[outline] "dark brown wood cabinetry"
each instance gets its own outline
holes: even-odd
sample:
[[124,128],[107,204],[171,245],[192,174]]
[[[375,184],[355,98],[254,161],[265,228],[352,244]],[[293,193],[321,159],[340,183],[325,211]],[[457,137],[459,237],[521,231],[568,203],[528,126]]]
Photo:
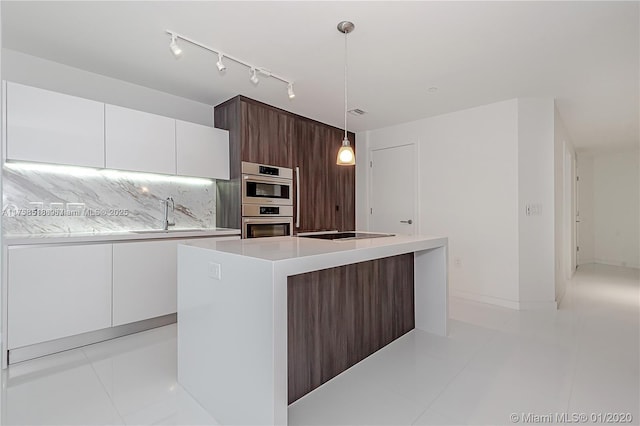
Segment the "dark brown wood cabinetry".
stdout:
[[414,304],[414,253],[401,255],[295,275],[288,278],[287,300],[288,318],[287,342],[288,348],[288,402],[292,402],[339,374],[415,327]]
[[[338,166],[334,163],[343,138],[343,130],[276,108],[242,96],[237,96],[215,107],[214,114],[215,126],[230,131],[230,182],[218,181],[217,226],[240,228],[240,163],[244,161],[291,168],[299,170],[300,200],[294,200],[294,211],[300,205],[300,225],[296,232],[327,230],[355,230],[355,166]],[[348,136],[355,150],[355,135],[351,132]]]
[[[295,153],[296,165],[299,169],[300,177],[300,221],[299,232],[322,230],[337,230],[342,231],[355,229],[355,168],[350,166],[336,166],[336,157],[344,135],[342,130],[311,120],[299,118],[296,122],[296,142]],[[355,141],[355,135],[351,133],[349,137],[351,141]]]
[[252,102],[240,101],[241,125],[241,153],[242,161],[265,164],[290,168],[292,164],[292,148],[294,141],[294,118],[292,114]]

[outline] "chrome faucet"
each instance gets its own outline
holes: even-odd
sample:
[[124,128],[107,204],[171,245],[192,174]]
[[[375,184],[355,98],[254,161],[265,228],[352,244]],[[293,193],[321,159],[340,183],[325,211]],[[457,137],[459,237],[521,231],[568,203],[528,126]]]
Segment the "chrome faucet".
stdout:
[[175,203],[172,197],[170,196],[165,199],[160,201],[164,206],[163,231],[164,230],[168,230],[170,226],[175,226],[175,222],[170,222],[169,219],[169,204],[171,204],[171,210],[174,211],[175,209]]

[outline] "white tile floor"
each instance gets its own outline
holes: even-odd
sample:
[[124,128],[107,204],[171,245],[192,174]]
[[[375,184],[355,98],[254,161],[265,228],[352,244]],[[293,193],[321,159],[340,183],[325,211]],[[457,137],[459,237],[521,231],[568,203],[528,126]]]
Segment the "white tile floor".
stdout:
[[[456,300],[451,303],[451,331],[447,338],[413,331],[296,402],[289,409],[290,424],[343,424],[442,425],[475,424],[508,425],[510,413],[570,413],[629,412],[633,417],[631,424],[639,423],[640,274],[638,270],[594,265],[579,268],[558,312],[520,312]],[[184,425],[217,423],[176,383],[176,329],[174,325],[11,366],[2,376],[1,420],[6,425],[45,425],[153,424]]]

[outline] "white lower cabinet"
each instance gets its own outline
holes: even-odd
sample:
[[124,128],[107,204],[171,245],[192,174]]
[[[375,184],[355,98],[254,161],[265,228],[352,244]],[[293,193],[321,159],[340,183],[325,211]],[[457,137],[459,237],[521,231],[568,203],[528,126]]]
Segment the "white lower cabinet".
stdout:
[[[7,349],[12,350],[31,345],[171,314],[177,312],[177,245],[186,241],[177,239],[69,245],[65,246],[36,245],[32,246],[8,246],[7,251]],[[208,240],[213,238],[217,241],[240,238],[238,236],[202,237]],[[201,238],[188,239],[195,242]]]
[[177,310],[176,294],[177,290],[177,274],[176,269],[178,240],[165,240],[163,241],[151,241],[124,243],[114,243],[113,248],[113,326],[121,325],[173,313]]
[[9,247],[7,252],[8,270],[8,310],[7,314],[8,330],[8,349],[12,349],[110,327],[111,323],[112,255],[112,244],[45,247],[40,246],[28,247]]

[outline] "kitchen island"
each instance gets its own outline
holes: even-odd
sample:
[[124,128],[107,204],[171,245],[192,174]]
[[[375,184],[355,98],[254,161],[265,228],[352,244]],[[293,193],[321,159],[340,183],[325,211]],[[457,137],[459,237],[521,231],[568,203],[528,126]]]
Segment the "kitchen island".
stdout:
[[178,382],[214,417],[223,424],[287,424],[287,404],[413,328],[442,335],[447,333],[447,238],[418,236],[393,236],[383,238],[331,241],[299,237],[281,237],[219,242],[197,242],[180,245],[178,251]]

